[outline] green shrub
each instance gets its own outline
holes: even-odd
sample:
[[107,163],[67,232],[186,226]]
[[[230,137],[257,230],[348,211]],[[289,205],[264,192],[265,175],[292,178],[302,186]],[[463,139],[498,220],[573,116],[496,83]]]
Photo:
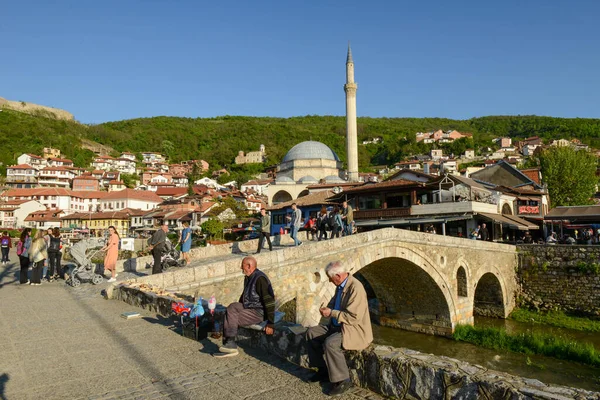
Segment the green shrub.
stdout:
[[454,339],[471,343],[487,348],[498,350],[506,350],[521,353],[542,355],[581,363],[594,366],[600,366],[600,355],[592,344],[577,342],[568,338],[550,334],[544,334],[529,332],[514,334],[508,334],[504,329],[494,328],[482,328],[465,325],[458,325],[453,335]]
[[543,313],[520,308],[516,308],[510,315],[510,319],[520,322],[529,323],[538,323],[557,327],[583,331],[600,332],[600,320],[595,320],[588,318],[568,315],[561,311],[551,311]]
[[600,272],[600,264],[592,262],[588,263],[584,262],[585,261],[581,261],[576,264],[575,268],[578,272],[585,273],[599,274]]

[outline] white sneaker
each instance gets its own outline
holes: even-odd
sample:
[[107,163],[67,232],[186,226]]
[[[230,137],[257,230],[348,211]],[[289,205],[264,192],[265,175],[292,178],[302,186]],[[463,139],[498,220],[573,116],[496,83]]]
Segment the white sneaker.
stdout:
[[115,274],[114,278],[117,278],[119,274]]
[[106,282],[115,282],[116,280],[116,279],[112,277]]

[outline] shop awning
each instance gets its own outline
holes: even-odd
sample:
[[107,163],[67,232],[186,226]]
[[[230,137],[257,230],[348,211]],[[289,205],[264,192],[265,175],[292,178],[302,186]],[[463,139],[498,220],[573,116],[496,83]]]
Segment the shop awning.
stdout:
[[511,215],[499,214],[481,213],[477,214],[497,223],[508,226],[514,229],[522,230],[539,229],[538,226],[530,222],[516,216]]
[[355,221],[357,226],[392,226],[411,225],[432,223],[432,224],[452,222],[452,221],[465,220],[472,219],[472,215],[467,215],[463,216],[449,216],[445,217],[441,216],[437,217],[430,217],[407,219],[381,219],[361,220]]

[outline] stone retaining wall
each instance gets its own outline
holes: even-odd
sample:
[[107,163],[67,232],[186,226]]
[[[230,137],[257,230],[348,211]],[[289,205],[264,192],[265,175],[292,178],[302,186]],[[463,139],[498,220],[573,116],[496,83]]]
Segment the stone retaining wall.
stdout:
[[574,245],[518,245],[519,259],[518,278],[521,288],[519,299],[522,305],[542,310],[558,309],[563,311],[595,315],[600,315],[600,246]]
[[[421,353],[408,349],[373,345],[362,351],[346,351],[346,357],[354,384],[380,394],[394,398],[428,399],[534,399],[545,400],[588,399],[600,399],[600,394],[580,389],[545,384],[537,380],[524,378],[493,370],[447,357]],[[308,360],[305,350],[304,335],[292,333],[287,327],[297,325],[286,322],[277,324],[274,336],[268,336],[261,332],[241,328],[238,335],[238,342],[243,346],[258,348],[281,357],[295,364],[308,368]],[[130,304],[150,310],[167,317],[171,315],[171,303],[177,299],[141,291],[133,288],[122,287],[116,292],[115,297]],[[194,332],[190,329],[183,331],[186,337],[194,339]],[[219,307],[217,313],[222,314],[225,308]]]
[[[346,357],[354,384],[380,394],[394,398],[403,399],[443,400],[450,399],[563,399],[600,399],[600,394],[580,389],[548,385],[537,380],[524,378],[492,370],[447,357],[420,353],[409,349],[373,345],[362,351],[346,351]],[[282,323],[272,337],[256,331],[241,329],[238,338],[240,344],[261,349],[280,356],[296,364],[307,367],[308,363],[303,335],[294,335]]]

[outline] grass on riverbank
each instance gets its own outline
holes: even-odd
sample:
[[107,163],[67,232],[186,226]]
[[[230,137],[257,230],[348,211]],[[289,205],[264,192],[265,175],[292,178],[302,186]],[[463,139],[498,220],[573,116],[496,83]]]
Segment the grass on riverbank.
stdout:
[[589,365],[600,367],[600,353],[596,350],[592,344],[578,342],[562,337],[554,335],[528,332],[516,334],[508,334],[504,329],[492,328],[481,328],[465,325],[458,325],[453,335],[454,339],[471,343],[483,347],[498,350],[507,350],[520,353],[542,355],[560,359],[578,362]]
[[531,323],[536,323],[548,325],[556,327],[572,329],[581,331],[600,332],[600,320],[593,320],[588,318],[571,316],[561,311],[550,311],[545,313],[526,310],[527,309],[517,308],[511,313],[509,318],[518,322]]

